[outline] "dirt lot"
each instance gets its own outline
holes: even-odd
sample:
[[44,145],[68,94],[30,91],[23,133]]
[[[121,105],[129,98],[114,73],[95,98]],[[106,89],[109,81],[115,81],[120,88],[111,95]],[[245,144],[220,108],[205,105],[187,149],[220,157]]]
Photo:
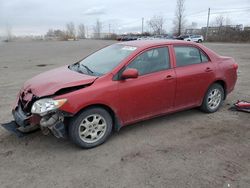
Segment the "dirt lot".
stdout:
[[[1,127],[0,132],[0,187],[61,187],[141,187],[209,187],[213,188],[222,187],[231,187],[250,188],[250,114],[228,111],[229,107],[238,99],[250,100],[250,44],[220,44],[210,43],[205,45],[224,55],[233,56],[239,64],[239,77],[235,91],[228,97],[220,111],[213,114],[205,114],[196,109],[186,111],[154,119],[123,128],[119,133],[115,133],[104,145],[90,150],[81,150],[67,140],[57,139],[53,136],[43,136],[39,131],[23,138],[19,138],[10,134]],[[112,42],[108,41],[98,41],[84,40],[86,41],[66,42],[13,42],[5,44],[0,44],[0,124],[12,120],[11,107],[19,89],[25,80],[39,73],[61,65],[73,63],[93,51]]]

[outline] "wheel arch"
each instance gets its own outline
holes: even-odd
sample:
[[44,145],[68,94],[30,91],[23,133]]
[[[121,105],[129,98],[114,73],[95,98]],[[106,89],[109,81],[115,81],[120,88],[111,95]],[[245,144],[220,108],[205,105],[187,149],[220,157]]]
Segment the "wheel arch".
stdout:
[[99,103],[95,104],[88,105],[86,106],[81,109],[75,114],[73,115],[75,116],[82,112],[83,111],[84,111],[91,108],[101,108],[107,111],[110,115],[112,119],[113,123],[113,130],[118,131],[119,131],[122,126],[122,124],[119,117],[118,116],[112,108],[107,105]]
[[210,84],[208,88],[212,85],[214,84],[218,84],[222,86],[224,91],[224,101],[226,99],[227,95],[227,85],[225,81],[221,79],[219,79],[215,81],[211,84]]
[[227,83],[223,80],[219,79],[221,80],[217,80],[212,84],[219,84],[223,87],[224,93],[224,101],[226,99],[227,95]]

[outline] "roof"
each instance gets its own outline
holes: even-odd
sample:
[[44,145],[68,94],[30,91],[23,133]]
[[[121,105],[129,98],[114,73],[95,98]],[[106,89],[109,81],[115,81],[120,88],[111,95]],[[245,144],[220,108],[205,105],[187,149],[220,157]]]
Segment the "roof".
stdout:
[[118,43],[121,44],[131,46],[133,46],[141,48],[151,47],[152,46],[163,45],[180,44],[189,44],[194,42],[179,40],[166,40],[162,39],[164,40],[138,40],[123,42]]
[[168,40],[165,39],[161,40],[138,40],[123,42],[117,43],[120,44],[137,47],[141,49],[148,48],[156,46],[165,45],[175,45],[173,44],[182,45],[191,45],[189,44],[196,46],[200,48],[208,54],[210,58],[213,57],[219,57],[219,55],[212,50],[201,44],[189,41],[179,40]]

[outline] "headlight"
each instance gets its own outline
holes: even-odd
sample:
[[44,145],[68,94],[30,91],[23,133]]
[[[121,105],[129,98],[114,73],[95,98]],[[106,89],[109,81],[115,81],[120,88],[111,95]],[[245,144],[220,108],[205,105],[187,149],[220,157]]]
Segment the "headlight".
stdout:
[[43,98],[45,99],[41,99],[37,101],[32,105],[31,112],[35,114],[38,114],[42,116],[47,114],[47,113],[55,110],[61,107],[67,100],[68,99],[61,99],[55,100],[51,98]]

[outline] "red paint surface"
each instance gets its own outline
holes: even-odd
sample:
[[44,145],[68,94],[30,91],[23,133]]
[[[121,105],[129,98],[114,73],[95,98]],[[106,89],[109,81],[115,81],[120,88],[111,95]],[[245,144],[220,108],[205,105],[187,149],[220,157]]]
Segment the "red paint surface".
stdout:
[[67,67],[69,66],[63,66],[40,74],[25,82],[23,89],[27,90],[31,89],[32,93],[39,97],[51,95],[55,93],[57,91],[63,88],[81,85],[92,83],[96,78],[96,77],[83,74],[72,71]]
[[[236,83],[237,77],[235,61],[231,58],[220,56],[202,45],[189,42],[177,41],[133,41],[122,43],[124,44],[138,47],[136,51],[123,61],[111,72],[98,78],[82,74],[69,70],[67,66],[52,70],[41,74],[26,82],[24,89],[30,88],[35,95],[42,96],[51,95],[62,88],[95,82],[93,84],[85,88],[79,90],[55,97],[56,98],[67,98],[67,103],[62,106],[61,110],[74,114],[87,107],[93,105],[104,105],[112,109],[119,119],[122,125],[124,125],[168,113],[199,106],[201,105],[203,98],[210,85],[218,81],[224,82],[227,94],[232,91]],[[169,48],[171,67],[170,69],[145,75],[134,79],[120,80],[113,80],[114,76],[135,57],[144,50],[160,46],[165,46]],[[211,61],[205,63],[190,65],[183,67],[176,67],[175,58],[175,54],[173,48],[174,45],[190,45],[198,48],[205,52],[209,57]]]

